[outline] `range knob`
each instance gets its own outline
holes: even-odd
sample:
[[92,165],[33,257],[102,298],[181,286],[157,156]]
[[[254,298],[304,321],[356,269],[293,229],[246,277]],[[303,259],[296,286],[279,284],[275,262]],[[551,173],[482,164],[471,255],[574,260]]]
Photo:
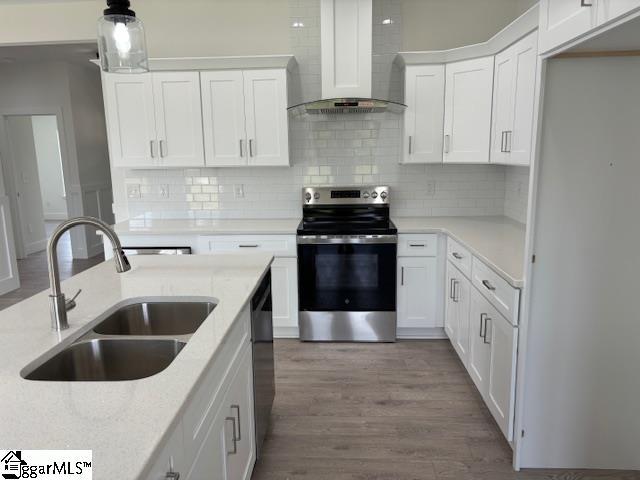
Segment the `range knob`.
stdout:
[[374,192],[371,192],[371,198],[375,199],[379,196],[378,195],[376,191],[372,191]]
[[315,192],[314,195],[314,199],[317,200],[321,197],[320,196],[319,192]]
[[369,192],[365,191],[363,194],[363,198],[366,199],[368,199],[370,195],[369,196]]
[[308,203],[310,201],[312,197],[311,193],[307,192],[306,194],[305,192],[305,198]]
[[386,191],[384,191],[380,193],[380,196],[382,200],[387,200],[385,199],[389,196],[388,195]]

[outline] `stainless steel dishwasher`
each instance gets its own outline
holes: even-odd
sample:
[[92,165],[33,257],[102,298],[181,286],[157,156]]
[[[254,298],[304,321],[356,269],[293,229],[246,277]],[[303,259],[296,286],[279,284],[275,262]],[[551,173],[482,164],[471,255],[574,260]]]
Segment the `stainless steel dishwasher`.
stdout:
[[263,279],[252,299],[251,306],[251,336],[253,355],[254,401],[254,407],[256,438],[256,458],[260,458],[263,443],[269,427],[270,417],[275,394],[275,378],[273,332],[271,288],[271,274],[269,270]]

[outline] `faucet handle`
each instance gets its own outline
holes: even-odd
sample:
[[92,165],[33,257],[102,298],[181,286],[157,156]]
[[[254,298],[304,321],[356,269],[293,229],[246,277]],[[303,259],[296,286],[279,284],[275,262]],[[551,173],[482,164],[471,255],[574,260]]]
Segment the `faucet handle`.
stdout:
[[68,311],[76,307],[77,304],[76,304],[75,300],[79,295],[82,291],[82,289],[79,289],[73,297],[65,302],[65,309]]

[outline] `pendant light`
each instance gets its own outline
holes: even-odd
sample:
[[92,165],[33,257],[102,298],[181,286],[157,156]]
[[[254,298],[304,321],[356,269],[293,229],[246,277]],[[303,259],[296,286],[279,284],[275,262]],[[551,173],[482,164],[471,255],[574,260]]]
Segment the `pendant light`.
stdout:
[[104,11],[104,16],[98,20],[98,44],[102,71],[113,73],[141,73],[149,71],[144,28],[142,22],[136,18],[135,12],[130,10],[130,0],[106,0],[107,7]]

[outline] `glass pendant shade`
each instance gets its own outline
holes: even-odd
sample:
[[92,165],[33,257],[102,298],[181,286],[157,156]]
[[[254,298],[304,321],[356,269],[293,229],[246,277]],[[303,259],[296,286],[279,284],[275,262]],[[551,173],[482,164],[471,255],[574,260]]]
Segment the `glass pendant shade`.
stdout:
[[146,44],[143,23],[134,16],[123,14],[108,14],[98,19],[98,45],[102,71],[113,73],[143,73],[149,71]]

